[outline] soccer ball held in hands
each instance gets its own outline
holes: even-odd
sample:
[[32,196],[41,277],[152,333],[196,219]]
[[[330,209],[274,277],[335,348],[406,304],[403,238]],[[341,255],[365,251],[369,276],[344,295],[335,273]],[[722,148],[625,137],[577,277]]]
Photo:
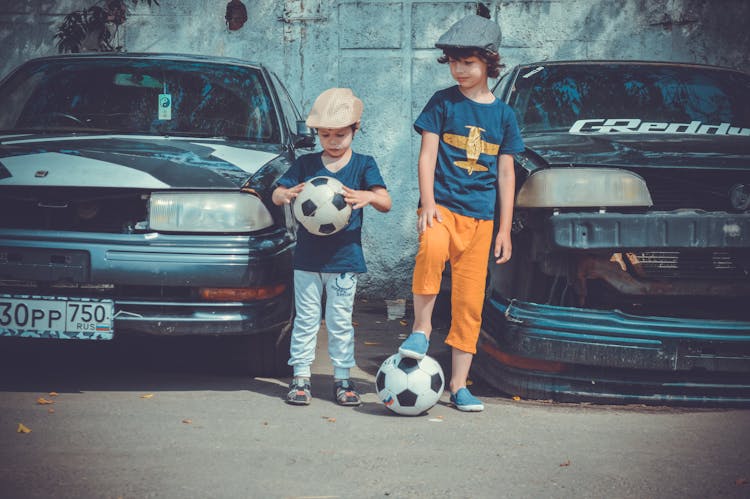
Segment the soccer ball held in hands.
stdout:
[[342,183],[334,178],[325,176],[320,176],[309,179],[295,200],[293,207],[294,216],[310,233],[321,236],[331,235],[343,229],[349,222],[352,210],[350,205],[345,202]]

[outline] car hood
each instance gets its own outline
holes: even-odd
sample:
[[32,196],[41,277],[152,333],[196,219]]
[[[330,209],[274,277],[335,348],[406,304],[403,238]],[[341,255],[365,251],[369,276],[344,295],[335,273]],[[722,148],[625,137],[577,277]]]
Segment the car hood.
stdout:
[[279,156],[281,149],[279,145],[249,144],[245,142],[211,139],[154,136],[108,135],[67,135],[53,136],[43,135],[0,135],[0,186],[89,187],[116,187],[150,189],[237,189],[268,162]]
[[527,149],[523,163],[530,170],[551,166],[576,165],[588,165],[636,168],[650,167],[659,168],[691,168],[724,170],[729,169],[750,170],[750,136],[689,135],[685,134],[573,134],[566,132],[555,133],[524,133],[523,137]]

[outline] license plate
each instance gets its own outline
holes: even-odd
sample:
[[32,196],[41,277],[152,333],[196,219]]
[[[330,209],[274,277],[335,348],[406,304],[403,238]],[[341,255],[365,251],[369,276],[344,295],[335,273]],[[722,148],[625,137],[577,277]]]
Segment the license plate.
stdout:
[[69,298],[17,297],[0,296],[0,336],[73,339],[111,340],[113,336],[113,319],[114,303],[110,300],[86,300]]

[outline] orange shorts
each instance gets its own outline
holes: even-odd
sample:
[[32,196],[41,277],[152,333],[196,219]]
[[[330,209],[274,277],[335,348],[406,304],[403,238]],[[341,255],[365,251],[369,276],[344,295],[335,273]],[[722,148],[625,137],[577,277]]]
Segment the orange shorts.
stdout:
[[433,295],[439,292],[445,263],[450,260],[451,268],[451,306],[452,320],[446,343],[459,350],[475,354],[481,323],[481,315],[484,299],[488,264],[494,225],[493,220],[481,220],[456,214],[439,205],[442,223],[433,220],[433,226],[428,228],[419,237],[419,246],[413,274],[412,293],[420,295]]

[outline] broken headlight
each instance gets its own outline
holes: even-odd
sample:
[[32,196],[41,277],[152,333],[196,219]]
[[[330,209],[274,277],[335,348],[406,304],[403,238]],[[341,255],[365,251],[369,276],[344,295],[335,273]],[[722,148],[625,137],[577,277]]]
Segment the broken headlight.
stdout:
[[653,204],[649,191],[643,178],[630,171],[613,168],[592,168],[570,167],[568,168],[552,168],[536,171],[530,175],[518,192],[516,206],[525,208],[620,207],[647,207]]

